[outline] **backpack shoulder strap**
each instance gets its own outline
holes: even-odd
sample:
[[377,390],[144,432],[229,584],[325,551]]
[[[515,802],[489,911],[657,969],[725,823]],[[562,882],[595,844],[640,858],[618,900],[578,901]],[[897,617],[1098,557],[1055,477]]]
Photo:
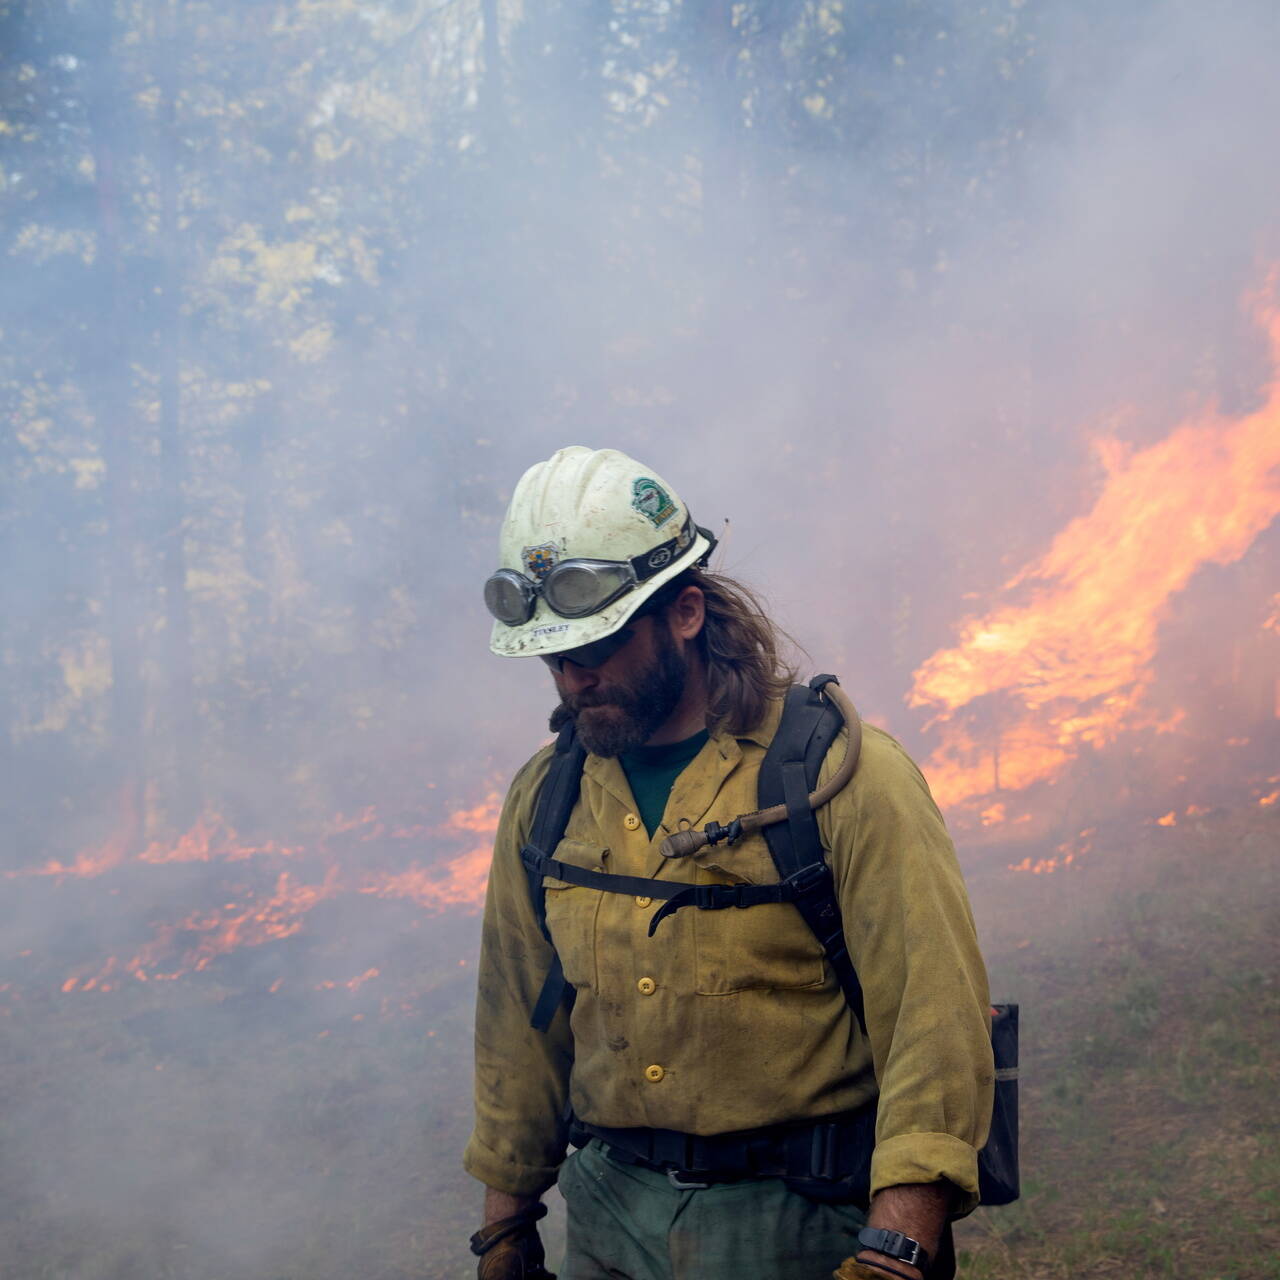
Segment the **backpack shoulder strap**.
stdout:
[[825,755],[843,726],[836,706],[819,695],[826,684],[836,681],[833,675],[818,675],[806,686],[792,686],[785,698],[781,721],[762,763],[758,780],[758,807],[786,803],[788,819],[763,828],[781,882],[795,885],[797,908],[818,939],[865,1034],[866,1029],[862,990],[844,939],[841,915],[831,871],[826,863],[816,817],[809,804],[809,794],[815,789]]
[[[538,925],[544,937],[551,941],[546,924],[546,899],[543,868],[562,839],[579,795],[586,754],[570,723],[559,734],[547,774],[541,786],[528,842],[522,851],[522,859],[527,871],[531,898]],[[553,959],[531,1017],[531,1026],[546,1031],[560,1003],[572,1006],[574,990],[566,981],[559,955],[553,949]]]
[[542,864],[551,858],[564,835],[579,794],[586,753],[569,724],[559,733],[548,771],[541,786],[527,844],[521,852],[528,875],[531,895],[539,927],[545,937],[549,937],[545,921],[545,894]]

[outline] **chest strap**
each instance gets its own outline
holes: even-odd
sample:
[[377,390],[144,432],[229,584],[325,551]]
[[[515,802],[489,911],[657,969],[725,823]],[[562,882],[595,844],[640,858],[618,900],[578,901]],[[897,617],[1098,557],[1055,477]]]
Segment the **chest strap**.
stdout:
[[652,916],[647,933],[652,937],[661,921],[683,907],[693,906],[701,910],[744,908],[767,903],[800,902],[825,898],[831,893],[832,879],[830,869],[824,864],[815,864],[802,869],[784,881],[770,884],[709,884],[699,885],[593,871],[548,857],[530,844],[522,850],[522,860],[531,877],[551,876],[573,885],[630,896],[646,896],[664,900],[664,905]]
[[593,871],[554,859],[531,844],[522,848],[521,857],[527,872],[538,879],[549,876],[573,885],[632,896],[647,896],[670,900],[689,885],[681,882],[664,881]]

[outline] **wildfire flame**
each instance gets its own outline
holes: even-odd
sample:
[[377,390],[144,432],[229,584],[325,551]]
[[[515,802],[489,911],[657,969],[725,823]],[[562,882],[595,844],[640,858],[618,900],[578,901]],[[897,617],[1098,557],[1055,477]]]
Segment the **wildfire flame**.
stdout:
[[1263,628],[1280,635],[1280,593],[1278,593],[1272,598],[1271,605],[1271,612],[1263,624]]
[[133,787],[121,790],[118,802],[119,811],[113,834],[103,844],[78,852],[69,864],[53,858],[41,866],[24,872],[9,872],[10,877],[27,874],[63,877],[68,876],[82,878],[98,876],[125,863],[138,840],[140,826]]
[[[1253,313],[1268,338],[1275,370],[1257,410],[1233,419],[1210,407],[1149,448],[1132,449],[1113,439],[1100,439],[1094,445],[1107,477],[1092,509],[1063,528],[1047,551],[1015,575],[1001,590],[1007,601],[961,624],[958,644],[935,653],[917,671],[908,704],[937,710],[928,727],[943,736],[924,768],[940,804],[953,806],[1058,777],[1084,744],[1100,747],[1138,726],[1168,731],[1177,721],[1158,724],[1143,698],[1152,682],[1158,630],[1171,600],[1203,565],[1236,562],[1280,513],[1280,311],[1273,302],[1257,302]],[[999,729],[983,737],[972,728],[976,699],[1002,695]]]
[[[248,888],[218,908],[194,910],[178,920],[154,926],[151,939],[125,960],[116,955],[67,977],[61,991],[112,991],[121,980],[171,981],[188,973],[205,971],[219,956],[295,936],[303,929],[307,915],[322,903],[350,893],[405,900],[430,913],[482,905],[501,802],[496,790],[474,807],[458,809],[437,825],[386,826],[371,807],[351,816],[336,814],[315,845],[242,844],[229,824],[217,817],[204,817],[170,846],[154,843],[131,857],[127,853],[130,831],[122,831],[103,847],[81,854],[69,863],[52,861],[22,874],[51,875],[61,879],[95,877],[130,863],[239,862],[255,857],[324,860],[321,875],[303,879],[302,872],[280,870],[269,893],[261,895]],[[413,863],[390,871],[347,862],[332,847],[339,836],[362,844],[391,841],[454,843],[464,837],[470,846],[439,864]],[[320,984],[323,989],[342,987],[352,991],[379,974],[372,968],[356,980]]]
[[492,842],[501,808],[501,799],[495,790],[474,808],[456,811],[438,828],[442,834],[465,834],[482,837],[472,848],[447,862],[438,870],[415,866],[401,872],[385,874],[362,886],[360,892],[380,897],[406,898],[433,910],[456,906],[475,908],[482,905],[492,852]]

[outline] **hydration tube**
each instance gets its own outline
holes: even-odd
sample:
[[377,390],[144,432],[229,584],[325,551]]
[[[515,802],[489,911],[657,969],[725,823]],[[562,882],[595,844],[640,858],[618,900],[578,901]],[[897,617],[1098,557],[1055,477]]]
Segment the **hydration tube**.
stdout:
[[[787,819],[788,815],[786,804],[778,804],[768,808],[741,815],[725,826],[713,821],[701,830],[679,830],[663,840],[660,853],[669,859],[685,857],[725,840],[731,844],[740,838]],[[857,768],[862,742],[862,727],[860,718],[852,703],[835,680],[822,687],[822,695],[835,703],[848,730],[848,739],[844,757],[838,770],[827,783],[809,795],[810,810],[816,810],[826,804],[848,784]]]

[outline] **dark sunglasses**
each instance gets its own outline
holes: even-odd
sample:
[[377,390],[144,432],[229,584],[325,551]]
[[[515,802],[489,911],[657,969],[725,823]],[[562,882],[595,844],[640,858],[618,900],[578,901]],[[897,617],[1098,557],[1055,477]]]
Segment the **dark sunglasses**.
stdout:
[[542,661],[557,673],[563,671],[563,663],[567,660],[583,668],[593,669],[602,665],[629,642],[634,634],[634,627],[627,626],[604,638],[563,652],[539,655]]

